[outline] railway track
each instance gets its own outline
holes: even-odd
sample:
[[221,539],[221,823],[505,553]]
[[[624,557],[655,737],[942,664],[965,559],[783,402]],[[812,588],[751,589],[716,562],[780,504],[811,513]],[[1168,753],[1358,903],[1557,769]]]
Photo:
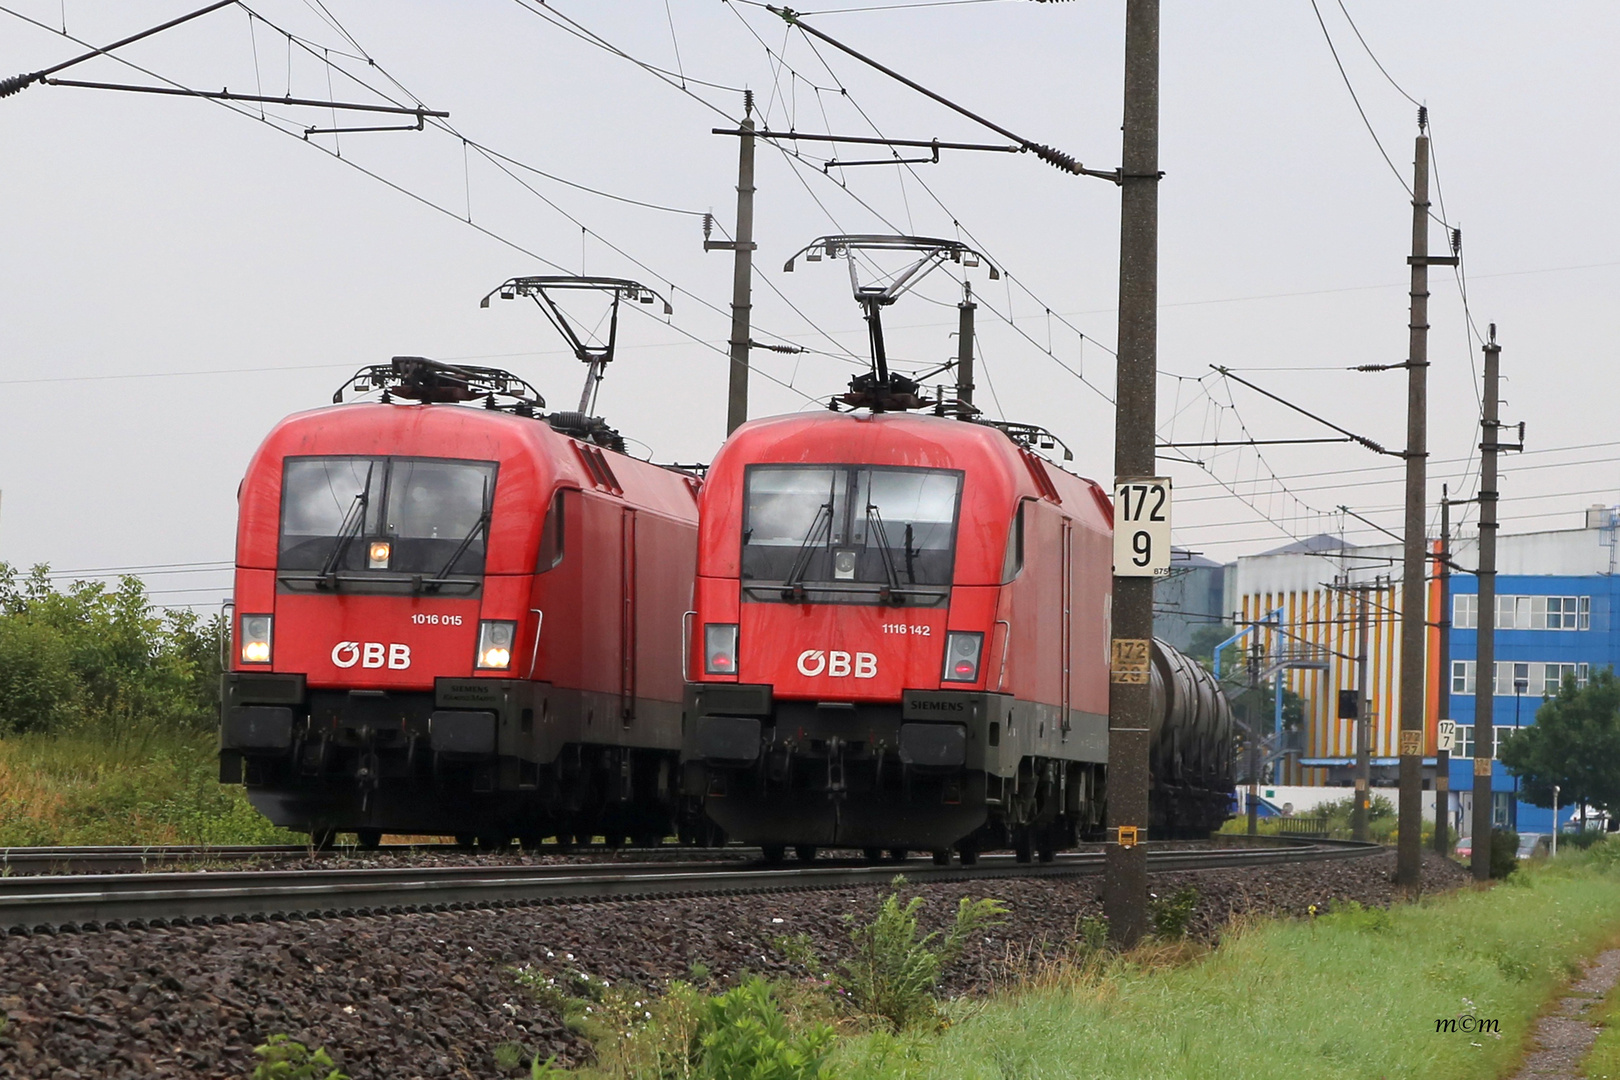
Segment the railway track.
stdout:
[[[975,866],[824,861],[804,865],[722,864],[694,862],[582,863],[559,865],[497,865],[118,874],[35,875],[0,878],[0,932],[36,933],[380,914],[741,893],[761,893],[881,885],[900,870],[919,883],[1016,877],[1077,877],[1102,873],[1103,854],[1094,851],[1065,854],[1051,863],[1020,864],[1009,855],[987,855]],[[1228,868],[1363,857],[1383,850],[1378,844],[1303,842],[1263,847],[1148,851],[1149,870],[1160,872]]]
[[[22,847],[0,848],[0,877],[22,874],[107,873],[148,871],[163,866],[222,863],[291,858],[408,855],[427,853],[463,853],[469,850],[450,844],[386,845],[371,849],[342,846],[319,849],[297,844],[249,846],[167,845],[140,846]],[[611,847],[599,844],[564,847],[548,845],[532,850],[530,854],[560,855],[627,854],[667,852],[669,856],[692,853],[690,849],[671,846],[660,848]],[[732,852],[758,851],[738,848]]]

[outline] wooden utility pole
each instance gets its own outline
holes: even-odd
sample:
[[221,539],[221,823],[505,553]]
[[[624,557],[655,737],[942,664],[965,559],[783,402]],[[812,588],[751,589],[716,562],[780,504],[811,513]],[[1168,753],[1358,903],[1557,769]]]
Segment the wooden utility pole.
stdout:
[[705,236],[704,250],[732,250],[735,254],[731,328],[727,423],[728,435],[747,420],[751,332],[751,290],[752,258],[755,247],[752,237],[753,228],[755,125],[751,115],[753,104],[752,90],[744,91],[745,117],[739,125],[739,167],[737,193],[736,227],[733,241],[714,241]]
[[1474,717],[1472,839],[1471,867],[1475,880],[1484,881],[1490,878],[1490,853],[1492,834],[1492,768],[1494,753],[1494,641],[1496,614],[1496,555],[1498,524],[1498,457],[1500,352],[1493,323],[1484,350],[1484,388],[1482,423],[1479,538],[1476,666]]
[[1419,107],[1412,194],[1412,252],[1410,256],[1410,296],[1408,378],[1408,417],[1401,631],[1399,723],[1399,832],[1396,885],[1413,892],[1421,886],[1422,762],[1425,741],[1427,602],[1426,473],[1428,266],[1456,264],[1456,256],[1429,256],[1429,145],[1426,108]]
[[[1450,541],[1450,501],[1447,485],[1442,485],[1440,540],[1438,554],[1437,576],[1439,584],[1438,641],[1438,665],[1439,673],[1437,725],[1450,720],[1450,654],[1452,621],[1450,579],[1451,552]],[[1449,851],[1449,750],[1440,745],[1437,740],[1434,789],[1435,799],[1434,849],[1438,853],[1445,856]]]
[[[1122,478],[1152,476],[1156,469],[1156,378],[1159,76],[1160,0],[1126,0],[1122,162],[1119,178],[1122,191],[1121,214],[1115,454],[1116,491]],[[1105,857],[1104,905],[1112,939],[1120,945],[1135,945],[1146,928],[1146,849],[1133,841],[1148,825],[1148,760],[1151,684],[1116,671],[1110,681],[1107,819],[1110,838]],[[1114,575],[1112,618],[1113,656],[1151,648],[1153,628],[1153,578]]]

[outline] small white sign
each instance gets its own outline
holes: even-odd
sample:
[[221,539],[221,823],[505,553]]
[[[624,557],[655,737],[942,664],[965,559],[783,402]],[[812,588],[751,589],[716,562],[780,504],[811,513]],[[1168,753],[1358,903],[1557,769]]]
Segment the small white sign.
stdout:
[[1438,734],[1438,751],[1448,753],[1454,751],[1456,724],[1453,720],[1441,720],[1437,722]]
[[1171,479],[1167,477],[1120,478],[1116,481],[1113,568],[1114,575],[1121,577],[1160,577],[1169,575],[1171,555]]

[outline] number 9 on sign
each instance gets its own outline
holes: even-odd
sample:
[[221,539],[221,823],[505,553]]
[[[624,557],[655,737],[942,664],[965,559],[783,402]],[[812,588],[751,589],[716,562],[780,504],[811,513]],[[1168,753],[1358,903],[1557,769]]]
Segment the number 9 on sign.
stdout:
[[1124,577],[1156,577],[1168,575],[1170,564],[1170,532],[1171,480],[1167,477],[1121,478],[1115,482],[1113,575]]

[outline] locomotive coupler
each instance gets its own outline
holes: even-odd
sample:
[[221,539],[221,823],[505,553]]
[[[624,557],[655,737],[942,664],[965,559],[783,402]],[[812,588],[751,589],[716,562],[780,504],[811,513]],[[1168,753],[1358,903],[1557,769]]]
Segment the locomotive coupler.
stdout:
[[828,758],[827,789],[830,796],[846,791],[844,751],[845,741],[842,737],[834,736],[828,740]]

